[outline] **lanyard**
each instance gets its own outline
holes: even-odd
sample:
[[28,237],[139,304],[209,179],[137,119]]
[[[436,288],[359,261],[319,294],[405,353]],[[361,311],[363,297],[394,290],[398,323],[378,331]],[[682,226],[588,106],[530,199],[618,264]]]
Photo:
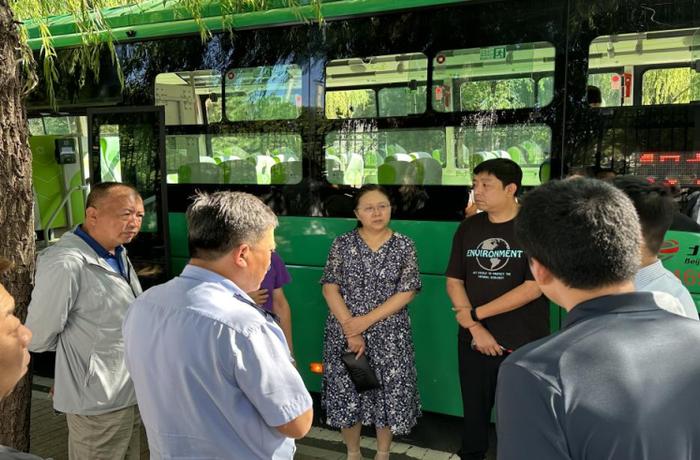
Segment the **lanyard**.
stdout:
[[235,293],[234,292],[233,297],[242,302],[254,308],[260,312],[265,317],[273,320],[279,324],[279,317],[274,313],[263,308],[239,294]]

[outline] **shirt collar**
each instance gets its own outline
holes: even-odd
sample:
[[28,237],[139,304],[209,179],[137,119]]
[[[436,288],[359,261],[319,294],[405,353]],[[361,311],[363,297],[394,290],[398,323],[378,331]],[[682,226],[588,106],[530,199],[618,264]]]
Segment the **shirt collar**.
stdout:
[[106,259],[111,258],[119,258],[124,249],[122,245],[117,246],[115,249],[115,254],[112,254],[108,251],[86,232],[82,229],[82,225],[78,225],[74,230],[74,234],[78,236],[82,239],[101,257]]
[[183,270],[180,277],[193,279],[204,282],[208,282],[220,284],[234,295],[242,296],[243,297],[251,302],[253,302],[252,298],[232,281],[229,279],[219,274],[207,269],[195,265],[187,264]]
[[568,328],[578,322],[591,318],[607,314],[615,314],[645,311],[651,311],[659,309],[656,303],[652,292],[631,292],[629,293],[602,296],[581,303],[575,306],[568,314],[564,324],[564,328]]
[[657,261],[645,267],[640,268],[635,276],[635,285],[646,285],[663,275],[666,269],[663,266],[662,262],[658,259]]

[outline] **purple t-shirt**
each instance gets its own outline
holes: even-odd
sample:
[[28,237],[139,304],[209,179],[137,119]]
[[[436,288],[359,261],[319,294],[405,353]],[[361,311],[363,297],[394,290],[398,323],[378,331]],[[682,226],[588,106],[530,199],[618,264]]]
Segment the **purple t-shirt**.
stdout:
[[265,310],[272,311],[273,293],[274,289],[280,288],[291,281],[291,277],[281,257],[275,252],[273,252],[271,258],[271,265],[264,279],[261,284],[260,289],[268,289],[268,297],[266,302],[262,306]]

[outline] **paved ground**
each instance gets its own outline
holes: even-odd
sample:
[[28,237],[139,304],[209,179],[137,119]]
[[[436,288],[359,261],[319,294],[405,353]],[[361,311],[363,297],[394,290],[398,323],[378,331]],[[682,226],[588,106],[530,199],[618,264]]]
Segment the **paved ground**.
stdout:
[[[459,418],[427,414],[420,419],[419,424],[408,437],[398,438],[392,445],[392,460],[458,460],[457,456],[450,453],[456,451],[458,443]],[[31,431],[31,452],[39,456],[56,460],[67,460],[67,432],[65,415],[55,415],[48,393],[51,383],[50,379],[35,378],[32,396]],[[345,449],[338,431],[315,425],[305,439],[297,441],[297,449],[296,460],[345,460]],[[372,459],[376,450],[376,441],[368,428],[367,433],[363,430],[362,447],[363,457]],[[142,459],[149,459],[145,431],[142,435]],[[495,460],[495,453],[493,448],[486,460]]]

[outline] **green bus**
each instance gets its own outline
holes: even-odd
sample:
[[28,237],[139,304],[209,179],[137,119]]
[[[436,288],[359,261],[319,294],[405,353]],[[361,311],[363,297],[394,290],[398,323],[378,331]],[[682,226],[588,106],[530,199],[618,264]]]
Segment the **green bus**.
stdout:
[[[215,1],[202,14],[213,35],[203,43],[194,20],[175,3],[153,0],[104,12],[116,39],[116,57],[125,77],[123,87],[108,50],[102,51],[99,79],[76,63],[79,30],[69,19],[59,16],[48,21],[57,47],[60,82],[56,90],[59,113],[52,110],[41,85],[28,99],[37,211],[36,227],[48,245],[53,235],[80,222],[87,184],[114,179],[134,184],[145,198],[147,213],[141,236],[128,249],[146,287],[177,275],[188,259],[184,211],[196,190],[243,190],[261,197],[281,216],[276,242],[294,280],[285,290],[293,310],[295,350],[299,370],[311,391],[320,390],[320,377],[309,366],[320,360],[327,309],[318,284],[332,239],[354,227],[351,198],[361,184],[379,183],[389,188],[393,203],[393,228],[415,240],[424,288],[410,306],[423,410],[453,415],[461,415],[456,352],[457,329],[446,293],[444,276],[452,235],[464,214],[474,165],[488,158],[509,157],[523,166],[525,190],[577,167],[607,168],[678,186],[687,202],[700,182],[700,59],[700,10],[692,0],[662,1],[544,0],[327,0],[322,3],[323,24],[316,23],[310,6],[241,12],[232,17],[234,34],[227,32]],[[670,234],[663,257],[700,302],[698,234]],[[587,103],[588,86],[600,89],[601,104]],[[36,25],[28,24],[30,46],[40,47]],[[558,329],[562,312],[552,305],[551,328]]]

